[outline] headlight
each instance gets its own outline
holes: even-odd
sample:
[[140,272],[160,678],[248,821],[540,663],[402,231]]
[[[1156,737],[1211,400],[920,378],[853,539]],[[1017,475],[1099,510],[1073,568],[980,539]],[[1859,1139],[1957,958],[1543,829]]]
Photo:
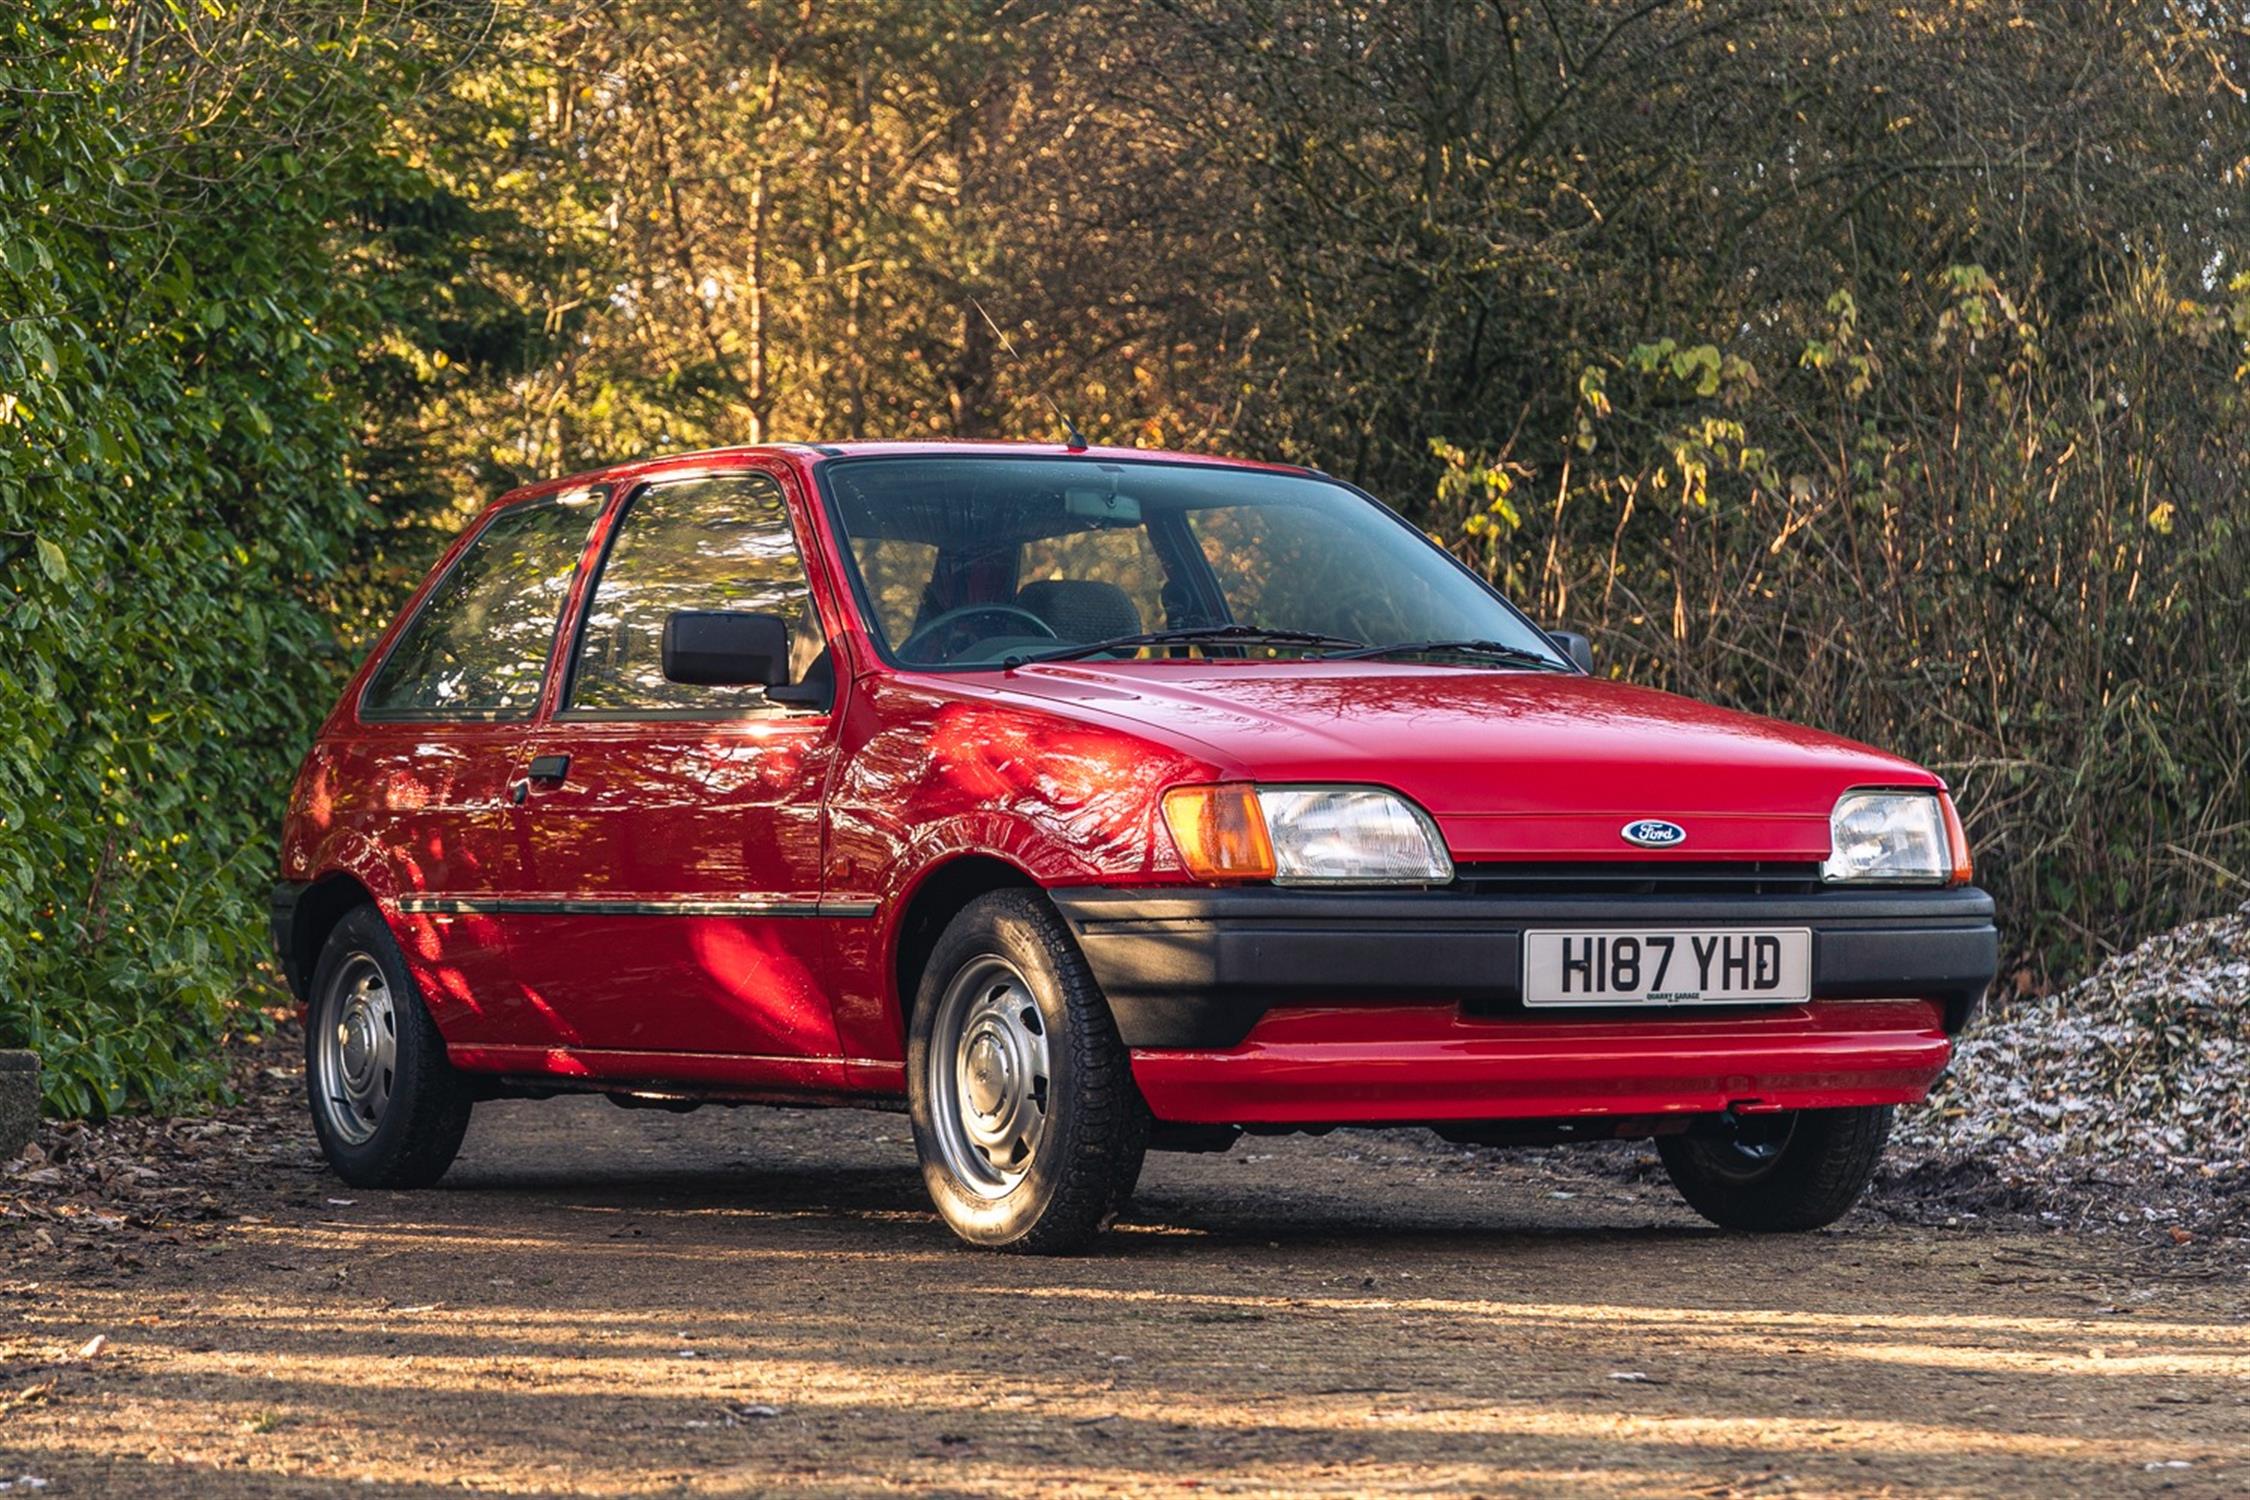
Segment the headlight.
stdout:
[[1854,791],[1841,796],[1831,814],[1831,854],[1822,867],[1822,878],[1829,882],[1946,883],[1968,879],[1968,855],[1956,816],[1942,793],[1927,791]]
[[1379,788],[1340,787],[1260,788],[1258,795],[1273,845],[1277,883],[1326,882],[1428,884],[1450,882],[1454,871],[1442,837],[1426,813],[1403,797]]
[[1271,787],[1230,784],[1173,789],[1164,799],[1164,815],[1188,873],[1203,879],[1270,879],[1279,884],[1428,885],[1450,882],[1454,871],[1441,835],[1427,814],[1405,798],[1381,788],[1343,786]]

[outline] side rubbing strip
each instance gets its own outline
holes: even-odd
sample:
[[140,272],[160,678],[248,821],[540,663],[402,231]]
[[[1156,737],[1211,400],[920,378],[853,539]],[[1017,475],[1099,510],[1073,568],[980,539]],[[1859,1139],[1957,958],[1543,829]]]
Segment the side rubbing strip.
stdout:
[[407,895],[397,898],[397,910],[409,914],[498,914],[867,918],[879,910],[876,902],[773,899],[709,900],[538,899]]

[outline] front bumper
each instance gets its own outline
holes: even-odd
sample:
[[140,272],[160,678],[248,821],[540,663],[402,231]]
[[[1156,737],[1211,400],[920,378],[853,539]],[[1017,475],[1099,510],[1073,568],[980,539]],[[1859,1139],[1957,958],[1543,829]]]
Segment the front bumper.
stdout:
[[[1645,1115],[1899,1103],[1925,1095],[1998,968],[1992,900],[1978,889],[1834,891],[1800,895],[1483,895],[1448,892],[1316,892],[1260,887],[1223,889],[1065,889],[1050,892],[1109,1000],[1143,1093],[1158,1119],[1187,1123],[1375,1123]],[[1522,934],[1531,928],[1808,927],[1813,935],[1810,1005],[1528,1012],[1521,1002]]]
[[1232,1049],[1141,1049],[1131,1054],[1135,1080],[1156,1119],[1182,1124],[1283,1125],[1611,1119],[1896,1104],[1922,1098],[1947,1064],[1951,1045],[1930,1002],[1828,1002],[1719,1017],[1703,1015],[1635,1021],[1507,1022],[1471,1018],[1445,1006],[1344,1007],[1275,1011]]
[[[1936,1002],[1946,1034],[1959,1032],[1996,973],[1998,946],[1992,898],[1977,888],[1825,891],[1805,896],[1471,895],[1448,892],[1310,891],[1272,887],[1127,889],[1086,887],[1050,891],[1110,1003],[1129,1048],[1226,1048],[1242,1042],[1267,1011],[1280,1007],[1347,1002],[1445,1001],[1485,1016],[1521,1015],[1522,934],[1531,929],[1629,927],[1809,927],[1813,934],[1813,999],[1910,999]],[[1634,1012],[1642,1024],[1665,1024],[1676,1012]]]

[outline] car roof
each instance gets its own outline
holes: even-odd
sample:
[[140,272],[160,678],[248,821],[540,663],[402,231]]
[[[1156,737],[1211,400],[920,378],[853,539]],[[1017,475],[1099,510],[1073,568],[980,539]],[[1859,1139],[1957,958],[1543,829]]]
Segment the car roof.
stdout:
[[545,480],[510,491],[495,503],[504,504],[574,490],[651,478],[681,471],[731,467],[762,457],[791,457],[816,464],[831,460],[886,456],[971,457],[1056,457],[1100,462],[1168,462],[1299,474],[1319,472],[1300,465],[1159,449],[1004,441],[960,440],[850,440],[837,442],[785,442],[712,448],[625,462]]

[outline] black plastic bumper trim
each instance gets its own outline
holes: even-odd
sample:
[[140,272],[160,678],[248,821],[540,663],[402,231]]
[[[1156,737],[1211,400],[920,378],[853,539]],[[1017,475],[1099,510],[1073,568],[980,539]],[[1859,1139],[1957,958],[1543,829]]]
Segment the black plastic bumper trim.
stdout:
[[1268,1009],[1287,1004],[1447,999],[1483,1015],[1520,1011],[1521,938],[1529,928],[1728,925],[1812,928],[1814,999],[1927,999],[1941,1004],[1949,1033],[1965,1025],[1997,970],[1998,942],[1990,896],[1978,889],[1827,891],[1805,896],[1467,895],[1450,892],[1309,892],[1261,887],[1155,891],[1088,887],[1050,891],[1106,994],[1128,1047],[1225,1048],[1239,1044]]
[[302,999],[309,982],[309,974],[299,974],[292,936],[297,908],[309,884],[296,882],[280,882],[273,887],[269,900],[269,930],[277,963],[292,992]]

